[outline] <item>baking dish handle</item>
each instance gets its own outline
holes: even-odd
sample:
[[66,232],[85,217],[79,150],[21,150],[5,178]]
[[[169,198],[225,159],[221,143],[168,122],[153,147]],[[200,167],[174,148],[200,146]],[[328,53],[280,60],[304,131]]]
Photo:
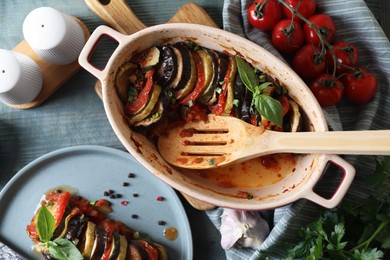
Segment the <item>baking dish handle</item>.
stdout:
[[[81,66],[101,81],[105,79],[108,74],[108,66],[106,66],[112,62],[112,57],[116,56],[116,53],[121,47],[124,43],[124,40],[126,36],[105,25],[100,25],[102,26],[97,27],[91,35],[80,53],[78,61]],[[107,36],[118,42],[118,45],[114,51],[111,55],[103,69],[98,68],[91,63],[90,61],[94,51],[97,45],[103,36]]]
[[319,195],[312,190],[309,191],[305,196],[305,198],[327,208],[333,208],[337,206],[341,201],[344,197],[348,190],[354,178],[355,174],[355,168],[349,163],[343,159],[339,156],[335,155],[330,155],[329,162],[339,167],[344,171],[344,175],[337,189],[331,198],[327,199]]

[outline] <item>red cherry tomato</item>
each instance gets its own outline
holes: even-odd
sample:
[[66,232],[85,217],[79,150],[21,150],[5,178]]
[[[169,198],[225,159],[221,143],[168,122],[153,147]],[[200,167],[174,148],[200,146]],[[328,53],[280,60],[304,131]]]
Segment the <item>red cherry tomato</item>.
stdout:
[[325,56],[321,54],[319,49],[311,44],[306,44],[296,53],[294,57],[292,62],[293,68],[298,75],[305,79],[310,79],[315,77],[321,74],[326,68]]
[[[294,9],[304,17],[307,18],[311,17],[315,13],[317,2],[316,4],[316,0],[285,0],[285,1],[288,5]],[[291,19],[293,15],[292,11],[290,9],[283,5],[283,11],[287,18]],[[301,20],[296,14],[294,17],[295,22],[296,21],[301,21]]]
[[280,6],[276,0],[257,0],[249,7],[248,12],[248,18],[251,25],[260,30],[268,31],[273,29],[276,23],[281,19],[282,15],[282,10]]
[[276,49],[282,53],[292,53],[298,51],[301,46],[303,45],[304,41],[304,36],[302,27],[299,23],[295,21],[291,21],[290,19],[285,19],[280,21],[276,24],[272,33],[272,43]]
[[343,41],[333,43],[332,49],[334,53],[334,58],[331,52],[332,51],[328,50],[326,56],[327,64],[329,72],[333,72],[334,68],[335,60],[336,62],[336,73],[339,75],[347,72],[356,67],[359,57],[359,52],[357,48],[354,44]]
[[330,16],[329,16],[325,14],[316,14],[309,18],[309,21],[313,24],[312,26],[311,28],[309,24],[305,22],[304,29],[305,39],[307,43],[313,43],[314,45],[318,45],[322,42],[321,41],[314,29],[312,28],[313,27],[321,34],[326,41],[330,43],[333,39],[336,33],[336,28],[334,23]]
[[325,107],[326,106],[330,106],[334,105],[340,101],[343,95],[344,89],[341,81],[337,79],[331,74],[324,73],[315,78],[313,82],[309,86],[311,90],[315,96],[321,106]]
[[365,103],[372,99],[375,94],[377,87],[377,78],[370,72],[364,68],[358,68],[357,70],[351,71],[346,74],[343,78],[343,83],[345,88],[345,92],[347,99],[353,102],[361,104]]

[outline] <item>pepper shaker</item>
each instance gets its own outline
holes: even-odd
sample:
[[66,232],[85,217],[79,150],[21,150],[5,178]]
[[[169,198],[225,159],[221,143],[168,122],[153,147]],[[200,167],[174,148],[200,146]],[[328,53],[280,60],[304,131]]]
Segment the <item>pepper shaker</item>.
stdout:
[[42,72],[40,68],[34,60],[28,56],[21,53],[15,52],[8,50],[0,49],[0,100],[9,104],[22,104],[27,103],[33,100],[37,97],[41,90],[43,82],[42,77]]
[[80,25],[70,16],[62,13],[51,7],[40,7],[30,12],[26,17],[23,24],[23,30],[24,38],[33,50],[42,58],[50,63],[54,64],[63,65],[71,63],[77,60],[80,53],[85,43],[85,37],[84,32]]

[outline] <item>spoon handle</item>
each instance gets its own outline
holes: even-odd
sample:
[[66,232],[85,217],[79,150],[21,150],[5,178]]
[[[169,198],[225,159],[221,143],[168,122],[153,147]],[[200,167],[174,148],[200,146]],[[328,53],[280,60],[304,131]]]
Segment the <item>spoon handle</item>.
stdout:
[[269,137],[273,144],[270,147],[274,146],[274,149],[280,152],[305,153],[319,153],[342,154],[355,154],[390,155],[390,130],[371,130],[367,131],[340,131],[318,132],[281,133],[277,132],[269,133],[276,136]]

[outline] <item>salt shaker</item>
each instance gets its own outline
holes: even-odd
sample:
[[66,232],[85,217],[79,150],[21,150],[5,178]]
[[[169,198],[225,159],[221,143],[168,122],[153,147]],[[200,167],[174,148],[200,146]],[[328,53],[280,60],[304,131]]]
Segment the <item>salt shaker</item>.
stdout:
[[26,17],[23,24],[23,30],[24,38],[33,50],[42,58],[52,64],[63,65],[71,63],[77,60],[80,53],[85,43],[85,35],[83,30],[79,24],[69,15],[62,13],[51,7],[40,7],[30,12]]
[[24,104],[34,100],[40,92],[42,87],[42,72],[40,68],[34,60],[28,56],[21,53],[8,50],[0,49],[0,100],[9,104]]

